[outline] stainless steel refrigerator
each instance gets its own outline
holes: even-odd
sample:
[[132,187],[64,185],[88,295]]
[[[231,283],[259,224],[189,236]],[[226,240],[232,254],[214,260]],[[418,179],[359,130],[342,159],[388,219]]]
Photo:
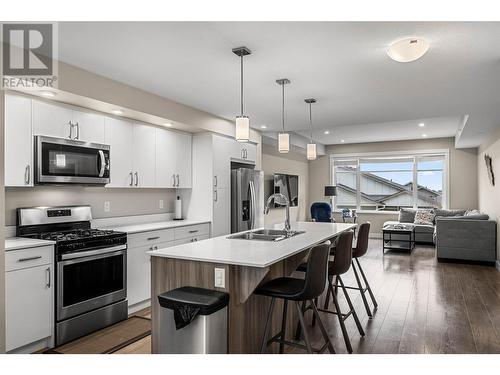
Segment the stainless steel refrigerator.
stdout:
[[234,233],[257,228],[264,227],[264,217],[263,213],[264,205],[264,172],[258,170],[243,168],[231,170],[231,233]]

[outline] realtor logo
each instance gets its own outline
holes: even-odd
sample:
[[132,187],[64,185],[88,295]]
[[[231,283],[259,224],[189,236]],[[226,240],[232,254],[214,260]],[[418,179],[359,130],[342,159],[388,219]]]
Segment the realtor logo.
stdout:
[[2,84],[3,88],[15,89],[28,89],[33,88],[37,89],[45,87],[55,87],[57,66],[57,44],[55,40],[56,32],[56,25],[52,23],[2,23]]

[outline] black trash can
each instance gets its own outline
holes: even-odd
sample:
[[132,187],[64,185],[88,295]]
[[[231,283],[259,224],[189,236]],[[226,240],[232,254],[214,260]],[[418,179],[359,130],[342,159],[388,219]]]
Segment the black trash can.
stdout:
[[227,307],[230,294],[213,290],[187,286],[175,289],[158,296],[159,303],[162,308],[160,314],[159,352],[165,354],[227,354]]

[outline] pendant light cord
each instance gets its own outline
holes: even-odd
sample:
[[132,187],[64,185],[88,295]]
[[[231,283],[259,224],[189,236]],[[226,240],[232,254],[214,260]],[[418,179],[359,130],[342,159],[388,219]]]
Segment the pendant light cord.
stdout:
[[241,63],[240,61],[241,69],[241,97],[241,117],[243,117],[244,110],[243,105],[243,69],[243,54],[240,55]]
[[312,143],[312,102],[310,102],[309,105],[309,115],[310,131],[310,143]]
[[282,129],[284,134],[285,132],[285,107],[284,88],[285,84],[283,82],[282,84]]

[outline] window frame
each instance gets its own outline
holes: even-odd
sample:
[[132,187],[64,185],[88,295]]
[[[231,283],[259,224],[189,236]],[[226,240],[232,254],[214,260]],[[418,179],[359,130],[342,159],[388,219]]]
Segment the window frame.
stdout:
[[[438,156],[444,158],[443,169],[443,190],[441,206],[445,209],[449,208],[450,198],[450,187],[449,180],[450,176],[449,169],[449,149],[434,149],[432,150],[414,150],[410,152],[406,151],[373,152],[369,153],[350,153],[338,154],[334,153],[330,154],[330,161],[329,166],[330,172],[330,176],[329,180],[331,185],[336,185],[336,178],[334,170],[334,164],[335,160],[356,160],[356,212],[361,213],[393,214],[398,211],[388,211],[366,210],[361,210],[361,192],[360,188],[361,176],[361,172],[360,159],[373,158],[413,158],[413,187],[412,192],[413,204],[413,208],[417,208],[418,198],[418,157],[433,157]],[[333,211],[340,212],[341,210],[337,208],[336,200],[333,196]]]

